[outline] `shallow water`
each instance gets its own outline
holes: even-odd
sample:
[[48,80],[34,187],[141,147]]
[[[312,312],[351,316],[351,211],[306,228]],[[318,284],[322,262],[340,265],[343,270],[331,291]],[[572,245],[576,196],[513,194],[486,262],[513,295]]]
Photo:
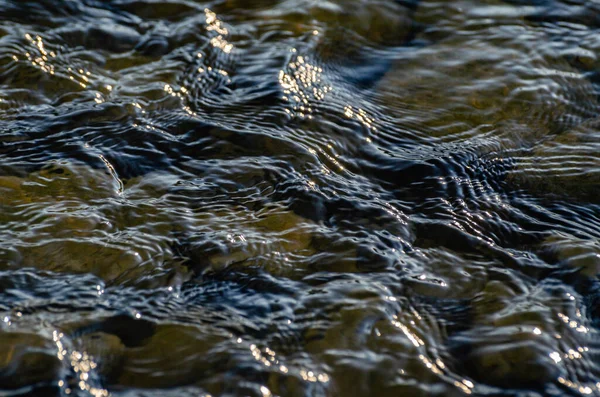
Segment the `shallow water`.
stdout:
[[204,2],[177,0],[0,0],[0,395],[7,396],[421,396],[527,396],[600,395],[600,281],[600,119],[597,114],[600,77],[600,3],[593,0],[403,0],[273,0]]

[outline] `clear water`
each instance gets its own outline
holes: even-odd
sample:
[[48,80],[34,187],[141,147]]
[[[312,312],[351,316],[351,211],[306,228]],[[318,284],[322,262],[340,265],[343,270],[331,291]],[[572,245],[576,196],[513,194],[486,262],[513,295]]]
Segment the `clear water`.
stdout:
[[419,0],[254,0],[189,1],[181,0],[0,0],[0,396],[67,396],[529,396],[600,395],[600,280],[600,120],[598,112],[600,2],[592,0]]

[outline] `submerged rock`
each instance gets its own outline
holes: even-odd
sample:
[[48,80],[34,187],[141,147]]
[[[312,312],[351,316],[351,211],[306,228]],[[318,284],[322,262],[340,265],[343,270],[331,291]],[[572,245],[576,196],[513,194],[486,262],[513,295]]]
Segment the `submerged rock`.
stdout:
[[53,34],[57,35],[66,43],[71,47],[76,47],[81,46],[91,50],[100,50],[118,53],[130,51],[134,49],[141,39],[141,35],[133,28],[116,23],[108,19],[102,19],[94,23],[87,25],[68,25],[54,31]]
[[554,233],[543,241],[540,248],[543,254],[557,261],[562,265],[566,265],[576,269],[580,269],[580,275],[593,279],[595,279],[600,272],[600,242],[594,239],[583,239],[561,233]]
[[[598,184],[595,171],[598,167],[596,130],[598,124],[595,120],[599,106],[595,87],[581,68],[576,68],[562,49],[553,45],[547,31],[528,24],[524,17],[524,11],[495,0],[491,0],[470,8],[461,8],[459,3],[435,9],[434,4],[422,3],[416,18],[432,24],[424,36],[434,43],[429,46],[420,48],[399,60],[378,85],[375,95],[396,117],[398,124],[425,137],[463,144],[483,155],[492,152],[496,156],[509,157],[514,169],[508,171],[507,182],[536,194],[558,194],[593,201]],[[438,22],[430,16],[448,13]]]
[[491,0],[475,6],[467,2],[449,3],[441,7],[435,2],[422,2],[415,17],[420,22],[431,24],[423,36],[433,44],[418,49],[399,60],[378,85],[376,95],[398,118],[401,124],[429,136],[477,140],[483,145],[496,149],[510,149],[532,144],[545,136],[565,130],[594,115],[597,108],[595,89],[581,72],[572,67],[559,52],[548,46],[548,37],[544,32],[527,25],[517,12],[495,0]]
[[[141,207],[134,216],[128,214],[133,211],[126,201],[119,199],[123,186],[116,176],[106,170],[68,163],[54,163],[48,167],[32,173],[25,177],[7,176],[0,177],[0,219],[9,227],[2,232],[9,234],[13,241],[10,247],[0,246],[0,264],[4,267],[33,267],[43,270],[73,273],[93,273],[108,282],[130,282],[143,278],[144,274],[153,274],[165,263],[170,261],[170,228],[162,230],[165,234],[140,241],[126,232],[129,228],[141,228],[144,221],[154,220],[161,215],[161,211],[151,207]],[[174,222],[165,213],[161,222],[168,223]],[[30,233],[31,227],[35,227],[36,233]]]
[[519,295],[527,293],[498,280],[492,280],[474,299],[472,304],[474,316],[471,328],[454,336],[449,340],[449,345],[461,371],[476,381],[495,386],[503,386],[508,383],[514,388],[535,387],[551,381],[558,376],[559,370],[549,355],[555,342],[549,335],[539,335],[533,331],[538,324],[541,330],[548,317],[539,312],[535,304],[519,304]]
[[56,350],[52,343],[35,334],[9,332],[1,332],[0,337],[1,342],[0,347],[0,389],[17,389],[25,387],[33,387],[34,391],[43,395],[43,389],[51,389],[56,387],[56,381],[61,377],[61,363],[56,354]]
[[[183,211],[177,206],[151,205],[152,200],[167,196],[177,179],[167,175],[162,177],[150,174],[123,182],[107,171],[62,162],[32,173],[26,177],[6,176],[0,178],[0,218],[6,225],[13,225],[6,232],[21,242],[4,248],[0,245],[0,265],[12,267],[33,267],[44,270],[72,273],[92,273],[110,283],[152,286],[183,282],[191,276],[171,247],[179,245],[179,253],[190,259],[187,263],[194,271],[208,267],[215,270],[252,260],[275,271],[285,265],[287,255],[308,256],[316,251],[311,244],[316,225],[279,205],[270,205],[258,210],[251,210],[243,206],[226,205],[215,208],[209,207],[195,213]],[[36,234],[30,234],[27,228],[35,222]]]
[[[102,331],[81,335],[76,341],[82,352],[90,356],[96,364],[95,369],[108,386],[131,387],[148,389],[165,388],[196,383],[212,370],[211,350],[218,349],[220,343],[230,338],[223,332],[210,328],[209,331],[180,324],[160,324],[153,326],[152,333],[130,341],[122,340],[128,337],[117,329],[101,327]],[[132,331],[136,328],[136,324],[131,323]]]
[[162,388],[194,383],[211,372],[214,359],[210,357],[212,349],[218,349],[219,343],[226,339],[224,335],[208,334],[194,327],[173,324],[158,326],[156,332],[143,346],[127,349],[125,353],[124,363],[118,379],[118,384],[132,387],[155,388]]
[[535,146],[529,151],[515,160],[515,168],[509,173],[508,180],[511,184],[537,194],[550,194],[559,195],[597,202],[600,189],[600,158],[599,154],[600,144],[599,134],[600,128],[600,120],[594,119],[583,123],[576,127],[542,142]]
[[39,202],[47,200],[52,202],[74,200],[89,200],[102,199],[116,196],[120,188],[119,183],[107,170],[96,169],[67,162],[53,162],[46,167],[30,174],[25,178],[14,176],[0,176],[0,205],[11,205],[15,206]]
[[[413,6],[408,6],[397,1],[387,0],[377,0],[373,1],[361,0],[342,1],[338,0],[317,1],[313,0],[302,0],[300,1],[282,1],[277,4],[265,4],[264,9],[254,11],[255,16],[271,22],[285,22],[285,29],[297,34],[311,33],[314,29],[328,37],[340,33],[339,39],[344,38],[351,44],[353,34],[366,39],[375,44],[390,45],[396,45],[406,40],[412,29],[412,22],[410,17],[413,11]],[[227,1],[227,6],[233,9],[237,7],[246,8],[246,4],[242,5],[237,1]]]
[[141,256],[131,248],[114,246],[110,247],[102,243],[96,243],[84,241],[74,241],[64,240],[55,242],[43,243],[38,245],[23,247],[20,251],[22,258],[19,264],[25,267],[32,267],[57,272],[80,273],[92,273],[106,281],[113,281],[129,270],[139,266],[142,262]]
[[315,252],[312,246],[312,237],[316,224],[291,212],[279,206],[271,206],[255,212],[249,211],[243,207],[234,207],[216,210],[206,214],[207,224],[198,227],[191,236],[186,237],[180,249],[183,255],[190,258],[190,266],[197,270],[207,269],[219,270],[230,265],[255,260],[267,266],[272,260],[285,262],[288,254],[309,255]]
[[116,335],[103,332],[95,332],[81,337],[78,342],[82,350],[92,357],[96,365],[95,370],[100,374],[102,378],[109,381],[115,377],[121,370],[126,348],[120,338]]
[[[263,1],[251,6],[238,0],[229,0],[214,10],[224,15],[242,12],[244,20],[250,18],[261,22],[255,25],[259,33],[274,37],[286,40],[290,35],[308,38],[316,48],[317,58],[341,64],[347,61],[354,62],[364,55],[364,51],[372,47],[397,46],[405,44],[413,38],[416,30],[412,17],[416,1],[374,0],[353,0],[347,1],[335,0],[319,1],[311,0],[289,1]],[[365,55],[363,62],[371,64],[374,58],[367,59]]]
[[468,343],[470,349],[461,357],[469,374],[477,381],[496,386],[504,387],[508,385],[515,388],[531,387],[535,388],[548,382],[552,382],[560,372],[547,352],[546,348],[537,341],[537,336],[529,332],[518,333],[513,330],[505,335],[491,329],[477,329],[478,336],[470,335]]
[[595,101],[594,90],[590,82],[561,59],[540,60],[533,49],[524,47],[507,36],[500,28],[486,28],[479,37],[492,37],[489,41],[467,37],[454,37],[418,50],[398,63],[382,80],[378,86],[378,97],[398,116],[400,123],[413,126],[425,134],[437,137],[473,135],[476,140],[478,135],[485,136],[491,146],[496,139],[504,149],[529,145],[550,134],[558,132],[581,121],[593,113]]

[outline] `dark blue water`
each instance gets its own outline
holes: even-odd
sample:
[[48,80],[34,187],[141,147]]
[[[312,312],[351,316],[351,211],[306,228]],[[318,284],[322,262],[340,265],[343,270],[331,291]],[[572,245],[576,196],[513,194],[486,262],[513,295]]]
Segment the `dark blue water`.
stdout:
[[597,114],[600,79],[600,3],[594,0],[403,0],[224,0],[208,2],[175,0],[0,0],[0,396],[463,396],[557,396],[600,395],[600,119]]

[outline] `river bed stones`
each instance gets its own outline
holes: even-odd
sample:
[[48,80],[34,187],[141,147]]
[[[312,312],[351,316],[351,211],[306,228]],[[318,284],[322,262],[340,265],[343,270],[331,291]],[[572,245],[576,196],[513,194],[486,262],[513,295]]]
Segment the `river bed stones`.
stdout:
[[191,266],[197,271],[210,270],[220,270],[234,264],[249,263],[254,262],[266,267],[266,270],[276,271],[277,263],[286,262],[287,255],[298,255],[305,256],[313,254],[315,250],[312,245],[312,238],[316,225],[312,222],[278,206],[266,207],[256,212],[250,211],[242,207],[228,207],[215,209],[202,215],[206,223],[190,231],[194,234],[186,237],[182,248],[184,256],[189,257]]
[[127,52],[132,50],[137,46],[141,39],[142,35],[134,28],[124,25],[116,23],[108,19],[101,19],[85,26],[81,25],[68,25],[55,30],[52,33],[60,38],[71,47],[75,48],[79,46],[83,47],[89,50],[98,50],[117,53]]
[[[411,7],[404,5],[397,1],[383,0],[368,1],[364,0],[341,1],[337,0],[318,1],[312,0],[302,0],[300,1],[289,1],[267,2],[264,8],[251,10],[251,13],[255,18],[281,24],[283,28],[297,34],[312,33],[313,29],[328,36],[340,34],[337,38],[347,40],[347,44],[351,44],[353,34],[364,38],[375,44],[390,45],[396,45],[406,40],[412,28],[412,22],[410,17],[413,11]],[[247,6],[236,0],[226,2],[225,6],[234,13],[239,9],[247,10]]]
[[523,289],[515,285],[511,286],[497,280],[492,280],[473,300],[472,306],[474,315],[469,329],[452,336],[448,342],[452,354],[457,360],[455,364],[459,370],[477,382],[499,387],[524,388],[536,388],[555,379],[563,373],[561,366],[556,365],[562,354],[561,340],[555,337],[554,330],[567,339],[576,338],[573,332],[562,329],[561,325],[554,321],[555,311],[561,313],[561,299],[555,298],[543,288]]
[[579,238],[563,233],[554,233],[543,241],[540,248],[543,254],[563,265],[576,269],[580,269],[580,275],[594,280],[600,273],[600,242],[595,239],[585,239]]
[[0,198],[0,205],[20,205],[33,203],[43,198],[55,201],[82,200],[89,200],[102,199],[115,196],[119,189],[119,182],[106,170],[94,169],[66,162],[53,162],[46,167],[36,172],[30,174],[25,178],[14,176],[0,176],[0,188],[3,193]]
[[487,27],[480,32],[478,38],[467,36],[451,37],[438,43],[417,50],[396,64],[378,85],[377,94],[399,119],[401,123],[421,130],[423,134],[446,138],[463,139],[469,137],[489,140],[498,149],[512,148],[530,144],[550,134],[558,132],[581,121],[590,114],[595,98],[593,87],[583,76],[563,61],[541,58],[535,49],[517,42],[499,27]]
[[550,194],[570,197],[574,199],[598,202],[598,193],[600,189],[600,159],[599,155],[600,143],[599,135],[600,127],[600,119],[591,119],[569,130],[541,142],[515,159],[516,166],[509,173],[507,180],[515,186],[537,194]]
[[[0,257],[3,267],[31,267],[58,272],[92,273],[107,281],[114,281],[126,272],[148,264],[152,259],[165,253],[169,243],[146,241],[144,245],[134,245],[136,240],[123,233],[128,225],[118,224],[102,208],[117,204],[122,188],[122,182],[106,169],[95,169],[81,165],[64,162],[52,164],[23,178],[12,176],[0,176],[0,187],[4,193],[0,198],[1,218],[5,222],[2,232],[19,239],[21,243],[0,248]],[[32,226],[37,233],[31,233]]]
[[13,332],[0,332],[0,373],[0,389],[17,389],[27,387],[32,387],[34,391],[43,395],[44,391],[51,391],[55,386],[55,381],[61,377],[61,364],[56,355],[55,349],[51,342],[36,334]]
[[[209,373],[213,364],[210,358],[210,351],[218,347],[220,342],[226,339],[226,335],[208,334],[195,327],[187,327],[177,324],[159,326],[154,334],[143,346],[127,349],[125,353],[124,363],[118,379],[119,384],[135,387],[156,388],[174,387],[178,385],[194,383],[204,374]],[[186,365],[181,365],[181,359],[186,361]]]
[[[171,186],[178,181],[167,175],[157,176],[152,174],[123,182],[106,170],[62,162],[32,173],[26,177],[6,176],[0,177],[0,206],[2,210],[0,217],[4,223],[0,230],[22,242],[0,248],[0,261],[4,267],[31,267],[58,272],[91,273],[110,283],[125,284],[142,282],[150,285],[184,281],[191,276],[181,262],[186,258],[193,269],[208,267],[215,270],[250,261],[272,271],[281,270],[290,255],[308,256],[316,252],[311,244],[316,225],[275,203],[258,210],[251,210],[243,206],[226,205],[195,211],[169,206],[168,198]],[[178,252],[173,249],[182,235],[185,240],[183,250]],[[32,235],[29,228],[34,223],[36,232]],[[162,206],[160,200],[168,200]],[[157,278],[154,283],[147,279]],[[154,199],[158,205],[150,204]]]
[[[597,190],[597,179],[594,170],[598,166],[595,134],[598,105],[596,89],[582,69],[575,68],[561,47],[554,45],[546,30],[529,24],[524,19],[526,11],[495,1],[487,1],[475,7],[467,7],[471,2],[461,2],[436,9],[433,3],[423,2],[415,18],[432,24],[422,36],[433,41],[431,45],[416,50],[397,62],[377,86],[375,95],[396,118],[398,124],[418,133],[428,139],[465,145],[483,155],[488,153],[509,158],[514,168],[502,174],[510,186],[524,189],[538,195],[564,195],[585,200],[593,200]],[[446,10],[450,14],[438,24],[429,16]]]
[[287,0],[262,2],[250,7],[245,3],[234,0],[216,6],[214,10],[226,19],[239,15],[248,25],[252,25],[252,33],[275,41],[273,45],[279,46],[292,36],[301,38],[312,49],[307,53],[305,44],[289,50],[298,51],[300,55],[327,62],[338,66],[359,61],[370,65],[374,61],[370,49],[406,45],[414,36],[416,28],[412,18],[416,1],[401,2],[390,0],[353,0],[349,1],[333,0],[321,1],[309,0],[291,1]]
[[[212,327],[201,328],[180,324],[156,324],[151,334],[144,338],[128,342],[123,340],[122,332],[104,327],[99,331],[84,334],[74,339],[75,346],[83,354],[88,354],[95,364],[94,369],[105,385],[148,389],[165,388],[193,384],[201,380],[206,374],[211,372],[211,366],[215,363],[210,358],[211,349],[219,349],[220,344],[231,339],[230,334]],[[137,327],[133,319],[130,327]]]
[[536,387],[547,382],[552,382],[561,373],[549,355],[550,350],[539,342],[538,337],[530,332],[519,332],[515,329],[494,330],[493,328],[475,328],[473,333],[464,335],[465,339],[469,339],[467,352],[463,355],[464,364],[470,376],[477,381],[495,386],[502,387],[509,383],[514,388]]

